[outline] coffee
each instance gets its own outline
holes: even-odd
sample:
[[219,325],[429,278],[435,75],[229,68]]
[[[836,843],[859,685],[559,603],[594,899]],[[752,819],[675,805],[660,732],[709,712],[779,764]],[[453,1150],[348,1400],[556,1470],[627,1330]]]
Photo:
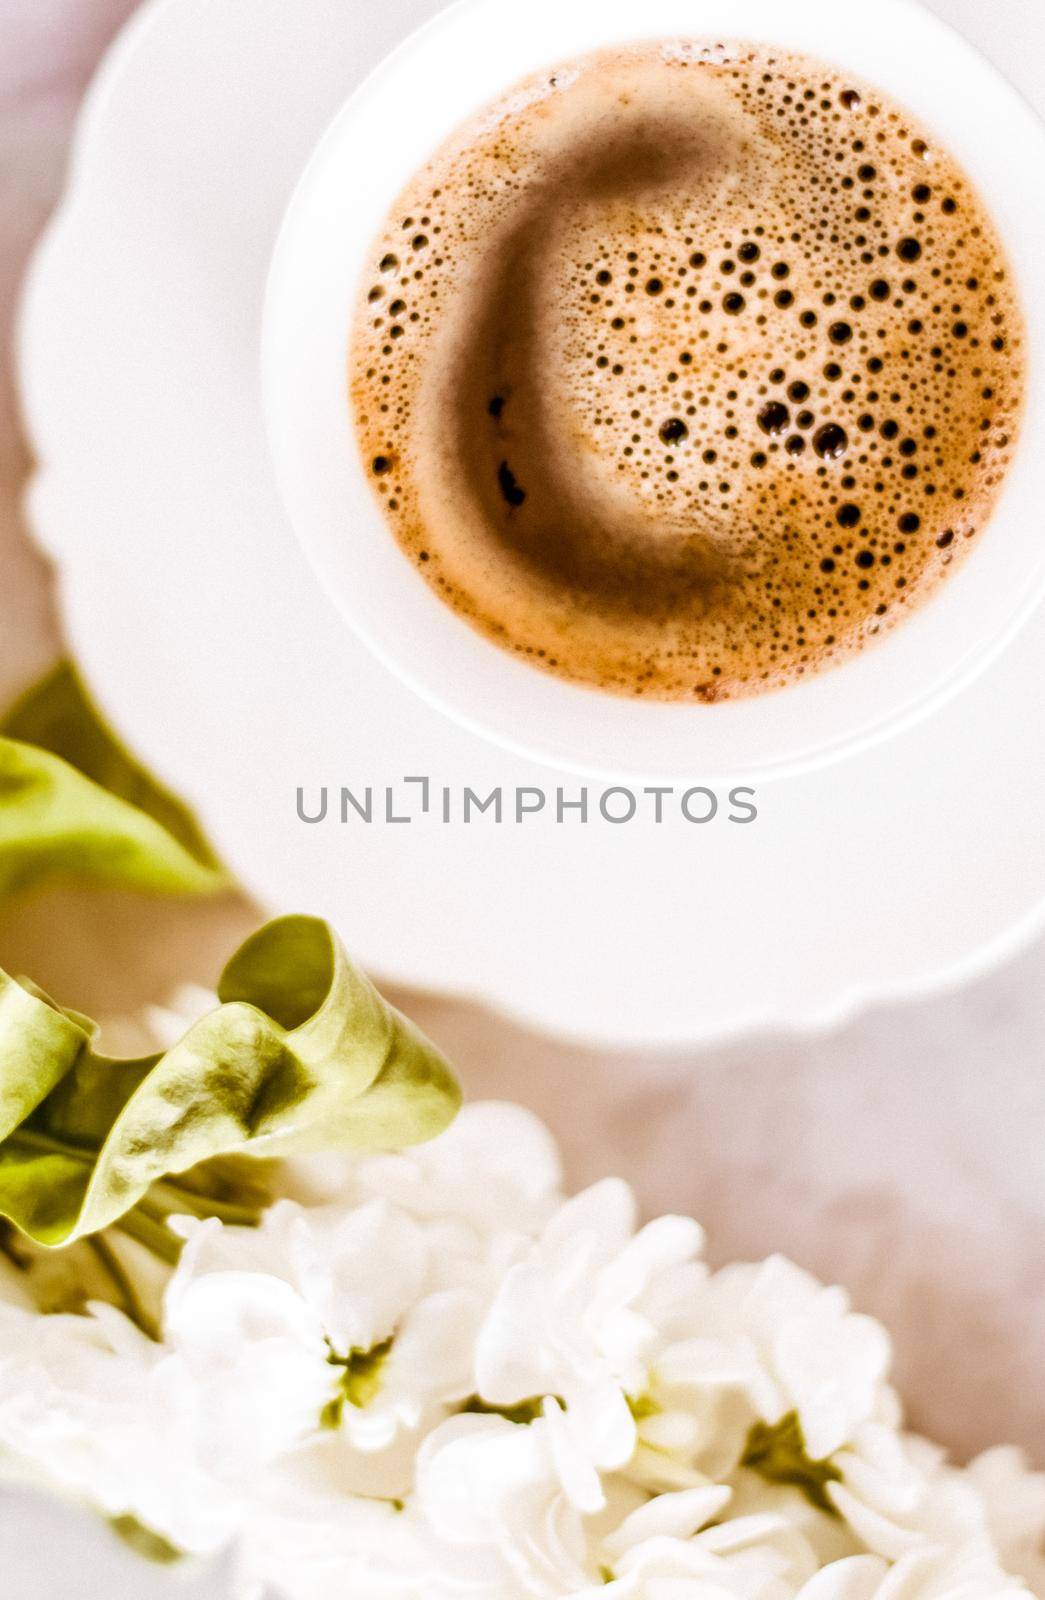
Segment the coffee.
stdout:
[[500,645],[568,679],[622,693],[682,701],[736,698],[787,684],[866,648],[931,594],[988,523],[1017,441],[1024,386],[1025,330],[1004,247],[981,200],[953,159],[905,111],[869,85],[811,59],[758,46],[655,42],[575,60],[522,83],[455,133],[399,198],[373,251],[354,318],[349,380],[362,459],[397,540],[444,601]]

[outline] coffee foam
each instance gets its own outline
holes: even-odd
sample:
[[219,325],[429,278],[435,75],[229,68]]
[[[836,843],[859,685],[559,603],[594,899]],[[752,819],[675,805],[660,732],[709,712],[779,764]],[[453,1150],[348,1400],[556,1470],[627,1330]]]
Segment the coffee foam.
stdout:
[[401,546],[447,602],[497,642],[572,680],[647,697],[712,700],[778,687],[863,648],[930,594],[988,521],[1016,442],[1022,405],[1024,328],[1004,249],[969,179],[915,121],[876,90],[809,59],[748,46],[657,43],[585,58],[524,83],[453,136],[400,198],[372,253],[352,334],[350,380],[362,457]]

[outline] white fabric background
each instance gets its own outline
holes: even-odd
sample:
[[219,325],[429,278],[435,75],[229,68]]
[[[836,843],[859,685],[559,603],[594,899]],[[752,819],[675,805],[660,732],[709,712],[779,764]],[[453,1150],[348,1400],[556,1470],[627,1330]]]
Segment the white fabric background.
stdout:
[[[689,1210],[707,1223],[715,1257],[755,1256],[780,1247],[823,1275],[849,1283],[862,1306],[884,1317],[896,1334],[899,1371],[915,1423],[966,1453],[1001,1438],[1021,1441],[1045,1465],[1045,949],[1037,947],[1001,973],[953,998],[872,1014],[828,1040],[764,1039],[687,1058],[597,1055],[509,1028],[474,1008],[428,996],[399,997],[455,1059],[470,1095],[508,1095],[534,1105],[561,1135],[575,1184],[615,1169],[635,1182],[647,1210]],[[0,335],[5,349],[23,263],[60,186],[71,120],[94,62],[135,0],[0,0]],[[156,997],[178,976],[211,974],[252,916],[234,901],[194,912],[149,908],[147,939],[140,909],[111,896],[99,904],[65,894],[7,914],[0,925],[0,965],[29,971],[65,998],[99,1014]],[[20,1494],[0,1497],[0,1589],[11,1600],[75,1593],[84,1600],[220,1599],[227,1591],[219,1573],[179,1577],[143,1569],[89,1519]],[[47,574],[26,543],[17,514],[18,491],[26,466],[7,359],[0,364],[0,702],[28,681],[61,649]],[[1045,114],[1045,9],[1040,0],[931,0],[934,9],[970,36]],[[368,24],[388,45],[437,6],[433,0],[344,0],[368,8]]]

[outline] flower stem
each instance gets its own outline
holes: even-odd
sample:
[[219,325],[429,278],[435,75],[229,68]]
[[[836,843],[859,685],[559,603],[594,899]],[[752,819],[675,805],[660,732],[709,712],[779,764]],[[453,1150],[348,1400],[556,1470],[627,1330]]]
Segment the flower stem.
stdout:
[[112,1247],[101,1234],[89,1235],[86,1241],[99,1260],[119,1295],[122,1310],[141,1330],[146,1336],[155,1342],[160,1342],[160,1331],[157,1325],[144,1309],[132,1281]]
[[177,1265],[181,1252],[181,1242],[167,1227],[164,1219],[148,1213],[142,1202],[119,1218],[112,1226],[149,1250],[160,1259],[172,1267]]
[[182,1186],[169,1177],[155,1182],[148,1193],[168,1215],[181,1213],[200,1218],[216,1217],[225,1224],[247,1227],[257,1227],[262,1214],[258,1208],[212,1197]]
[[30,1264],[29,1258],[19,1251],[17,1244],[17,1233],[13,1226],[4,1218],[0,1217],[0,1253],[20,1272],[28,1272]]

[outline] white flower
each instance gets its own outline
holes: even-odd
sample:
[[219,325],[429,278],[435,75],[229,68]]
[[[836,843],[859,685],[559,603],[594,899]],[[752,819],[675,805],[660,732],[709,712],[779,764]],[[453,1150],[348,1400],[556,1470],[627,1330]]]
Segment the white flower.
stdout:
[[908,1553],[890,1567],[883,1559],[869,1556],[857,1557],[825,1567],[802,1589],[800,1600],[975,1600],[993,1600],[1022,1593],[1018,1581],[1003,1572],[989,1551],[960,1545],[955,1549],[928,1546]]
[[1040,1600],[1045,1600],[1045,1473],[1031,1471],[1023,1453],[1017,1449],[1001,1447],[987,1451],[974,1460],[967,1469],[967,1475],[983,1500],[988,1526],[1005,1569],[1021,1575]]
[[561,1199],[561,1168],[555,1144],[539,1120],[521,1107],[491,1101],[464,1107],[448,1130],[428,1143],[394,1154],[308,1158],[289,1163],[283,1187],[308,1207],[327,1201],[345,1208],[381,1200],[422,1225],[441,1286],[457,1289],[467,1286],[483,1302],[491,1300],[509,1268],[533,1240]]
[[559,1482],[545,1423],[519,1425],[498,1417],[463,1416],[443,1424],[425,1442],[418,1455],[414,1514],[432,1552],[431,1577],[423,1592],[426,1600],[464,1600],[465,1596],[486,1600],[527,1600],[571,1594],[588,1585],[583,1521]]
[[351,1191],[361,1197],[384,1198],[418,1218],[463,1224],[479,1235],[517,1235],[533,1237],[546,1223],[555,1205],[561,1201],[562,1172],[558,1151],[547,1129],[534,1115],[520,1106],[498,1102],[480,1102],[465,1106],[448,1129],[436,1139],[403,1152],[364,1157],[352,1163]]
[[[165,1289],[160,1344],[109,1305],[87,1316],[41,1315],[31,1302],[47,1275],[20,1273],[17,1254],[0,1283],[0,1471],[48,1485],[115,1518],[131,1518],[190,1553],[236,1546],[242,1600],[276,1593],[288,1600],[1011,1600],[1028,1600],[1018,1574],[1044,1589],[1045,1475],[1031,1473],[1017,1451],[992,1451],[963,1471],[932,1445],[906,1432],[888,1379],[889,1343],[879,1324],[852,1312],[847,1297],[780,1258],[712,1273],[698,1260],[703,1235],[695,1222],[668,1216],[637,1230],[631,1191],[611,1179],[563,1202],[557,1157],[545,1131],[518,1107],[472,1107],[442,1138],[406,1154],[294,1163],[275,1172],[287,1192],[254,1229],[182,1219],[183,1254]],[[82,1256],[51,1257],[86,1290]]]
[[866,1420],[882,1416],[895,1426],[899,1415],[894,1395],[886,1384],[891,1352],[887,1334],[875,1320],[852,1312],[844,1290],[824,1287],[810,1275],[780,1256],[758,1265],[736,1264],[709,1276],[675,1322],[675,1333],[655,1362],[642,1430],[643,1456],[638,1467],[647,1473],[695,1468],[716,1477],[731,1471],[741,1459],[754,1421],[777,1425],[793,1413],[797,1418],[806,1455],[814,1462],[823,1461],[843,1446]]
[[[248,1475],[287,1452],[316,1440],[324,1428],[334,1432],[348,1449],[363,1453],[386,1452],[441,1415],[443,1405],[465,1399],[471,1391],[473,1332],[482,1308],[470,1290],[445,1288],[426,1231],[413,1219],[380,1201],[356,1207],[308,1210],[283,1201],[268,1211],[258,1229],[228,1228],[215,1221],[181,1223],[188,1242],[166,1296],[165,1336],[173,1361],[195,1399],[200,1458],[225,1479]],[[409,1476],[409,1454],[394,1480]],[[378,1474],[389,1464],[366,1468]]]
[[964,1471],[949,1465],[943,1452],[923,1439],[870,1424],[859,1430],[852,1446],[835,1458],[843,1480],[828,1487],[830,1498],[865,1546],[898,1564],[928,1551],[962,1550],[968,1571],[975,1557],[977,1594],[987,1582],[996,1590],[1012,1587],[1011,1573],[1036,1586],[1045,1571],[1045,1475],[1031,1473],[1018,1450],[989,1451]]
[[882,1425],[869,1423],[858,1430],[852,1444],[833,1459],[842,1481],[827,1484],[828,1497],[866,1548],[894,1562],[928,1547],[977,1549],[995,1561],[995,1548],[989,1528],[985,1503],[970,1475],[949,1465],[943,1451],[914,1435],[903,1434]]
[[346,1454],[330,1434],[316,1444],[284,1459],[259,1480],[245,1510],[240,1539],[241,1589],[252,1579],[258,1596],[271,1600],[274,1593],[292,1600],[417,1600],[431,1569],[431,1551],[418,1534],[414,1519],[395,1496],[383,1496],[378,1478],[367,1475],[355,1482],[345,1474]]
[[741,1468],[729,1477],[733,1493],[730,1505],[731,1516],[746,1516],[771,1514],[785,1517],[792,1527],[800,1531],[814,1551],[820,1567],[835,1566],[848,1558],[867,1553],[866,1548],[841,1516],[832,1507],[829,1497],[820,1505],[803,1489],[793,1485],[770,1482],[753,1470]]
[[556,1600],[560,1597],[602,1592],[618,1564],[625,1568],[634,1549],[673,1537],[686,1539],[722,1512],[730,1499],[730,1489],[713,1486],[648,1501],[624,1483],[610,1483],[610,1504],[602,1517],[584,1516],[563,1489],[548,1423],[540,1418],[528,1425],[513,1424],[502,1418],[466,1416],[444,1423],[424,1444],[419,1455],[414,1514],[430,1549],[430,1576],[419,1592],[431,1600]]
[[[741,1600],[991,1600],[1020,1594],[1018,1582],[1004,1574],[989,1554],[970,1547],[948,1550],[930,1547],[908,1554],[891,1567],[882,1557],[863,1554],[845,1557],[817,1569],[814,1556],[802,1536],[784,1519],[750,1517],[730,1520],[688,1540],[655,1538],[628,1550],[608,1586],[584,1597],[589,1600],[679,1600],[709,1600],[709,1596],[737,1596]],[[658,1507],[663,1500],[682,1497],[664,1496],[650,1503]]]
[[198,1493],[191,1459],[181,1452],[162,1376],[164,1352],[120,1312],[101,1304],[88,1315],[43,1315],[0,1307],[0,1461],[4,1475],[44,1486],[89,1505],[110,1519],[132,1518],[182,1551],[202,1554],[215,1551],[229,1539],[234,1526],[227,1503]]
[[[815,1556],[804,1536],[783,1517],[771,1515],[730,1518],[687,1538],[685,1507],[691,1496],[699,1502],[700,1491],[662,1495],[627,1520],[609,1545],[619,1554],[603,1591],[607,1600],[728,1600],[791,1600],[803,1582],[812,1579],[818,1569]],[[683,1517],[671,1515],[678,1507]],[[597,1600],[594,1591],[585,1600]]]
[[561,1205],[532,1246],[509,1271],[480,1332],[476,1354],[477,1389],[485,1402],[507,1408],[535,1397],[554,1396],[563,1403],[551,1413],[560,1468],[583,1510],[595,1510],[603,1501],[596,1470],[623,1468],[635,1450],[636,1430],[629,1399],[644,1393],[664,1325],[698,1286],[703,1270],[693,1262],[703,1243],[702,1230],[686,1218],[664,1217],[635,1233],[635,1201],[627,1185],[608,1179]]

